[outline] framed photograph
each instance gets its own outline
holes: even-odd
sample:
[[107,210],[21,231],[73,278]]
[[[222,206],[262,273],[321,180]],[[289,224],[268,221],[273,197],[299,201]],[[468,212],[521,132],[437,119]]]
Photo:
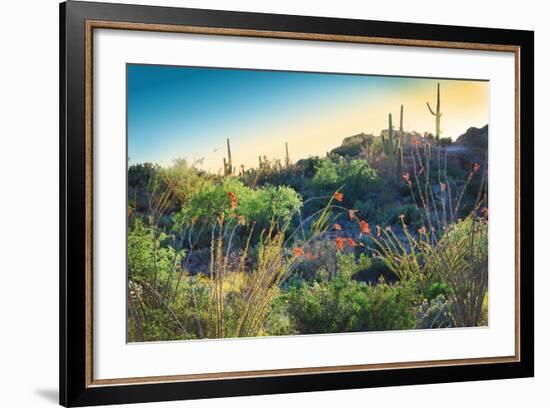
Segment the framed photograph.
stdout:
[[524,377],[534,376],[533,264],[534,182],[534,32],[525,31],[68,1],[60,5],[60,205],[60,404],[77,406]]

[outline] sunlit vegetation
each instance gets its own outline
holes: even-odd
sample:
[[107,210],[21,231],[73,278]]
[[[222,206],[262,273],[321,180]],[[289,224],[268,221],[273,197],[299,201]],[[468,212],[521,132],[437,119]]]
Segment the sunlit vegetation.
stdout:
[[[451,151],[455,143],[438,136],[403,131],[402,119],[399,131],[393,129],[391,122],[381,136],[359,135],[323,157],[305,158],[294,163],[288,157],[282,162],[260,156],[257,168],[233,168],[228,141],[228,156],[219,175],[207,173],[197,164],[178,158],[169,168],[147,163],[128,166],[128,340],[133,342],[167,340],[241,337],[482,326],[487,324],[488,224],[486,147],[456,158]],[[439,105],[433,113],[437,120]]]

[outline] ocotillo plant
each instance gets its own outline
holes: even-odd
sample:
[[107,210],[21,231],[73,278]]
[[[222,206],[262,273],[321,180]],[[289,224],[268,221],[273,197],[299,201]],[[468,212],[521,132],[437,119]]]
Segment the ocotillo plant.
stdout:
[[228,156],[227,161],[224,157],[223,161],[224,165],[224,176],[229,176],[233,174],[233,169],[231,152],[230,143],[229,139],[227,139],[227,150]]
[[442,113],[440,109],[440,85],[438,82],[437,86],[437,90],[436,109],[434,113],[434,111],[431,107],[429,103],[430,102],[426,102],[429,110],[432,115],[435,116],[435,136],[436,144],[439,144],[440,135],[441,131],[440,128],[440,124]]
[[394,181],[398,179],[401,175],[402,169],[402,150],[400,141],[399,137],[394,137],[393,127],[392,120],[392,115],[390,112],[388,115],[388,124],[387,139],[383,132],[382,134],[382,139],[383,149],[388,161],[388,174],[393,177]]

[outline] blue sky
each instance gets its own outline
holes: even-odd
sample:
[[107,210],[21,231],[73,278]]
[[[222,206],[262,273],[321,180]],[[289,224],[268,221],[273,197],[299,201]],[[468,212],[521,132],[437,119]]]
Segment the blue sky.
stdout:
[[[148,161],[167,165],[174,158],[204,159],[203,167],[213,172],[219,171],[225,152],[225,141],[228,137],[232,144],[234,161],[236,165],[255,166],[259,154],[274,158],[283,158],[284,143],[288,142],[294,159],[321,154],[338,145],[344,137],[363,131],[378,133],[386,124],[388,111],[393,111],[396,123],[400,103],[406,103],[406,116],[416,111],[413,107],[408,113],[406,102],[415,96],[423,107],[413,116],[423,116],[418,125],[431,126],[433,121],[425,108],[425,102],[421,96],[435,98],[435,80],[357,75],[308,73],[214,68],[204,68],[131,64],[127,66],[128,150],[131,164]],[[456,88],[464,94],[464,81],[448,81],[447,93]],[[488,123],[488,113],[484,112],[481,118],[463,118],[475,125]],[[476,85],[475,93],[480,85],[488,89],[487,83],[470,81],[466,84]],[[488,100],[482,100],[483,104],[488,105]],[[442,94],[446,91],[443,83]],[[478,95],[475,102],[480,103]],[[431,129],[414,129],[420,131]]]

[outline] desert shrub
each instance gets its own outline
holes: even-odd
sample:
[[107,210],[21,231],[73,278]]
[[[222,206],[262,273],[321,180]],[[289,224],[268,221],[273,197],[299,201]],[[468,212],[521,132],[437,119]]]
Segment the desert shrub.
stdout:
[[140,218],[135,218],[128,234],[127,254],[128,260],[128,271],[130,275],[160,281],[164,280],[172,273],[180,271],[181,260],[186,252],[182,250],[178,250],[173,246],[174,242],[173,238],[165,233],[145,224]]
[[299,288],[292,288],[289,294],[289,313],[294,324],[299,332],[305,334],[345,332],[366,330],[367,325],[366,312],[367,307],[365,294],[357,283],[338,273],[331,282],[316,282],[312,285]]
[[365,259],[355,262],[352,255],[338,255],[339,270],[333,279],[297,287],[292,287],[289,292],[288,299],[289,304],[288,309],[292,321],[299,333],[323,333],[346,332],[373,330],[393,330],[414,328],[415,322],[415,295],[412,289],[404,285],[390,285],[383,281],[373,286],[352,279],[352,275],[362,268],[361,264]]
[[453,142],[451,137],[441,137],[439,140],[439,146],[444,147],[449,146]]
[[128,166],[128,186],[131,188],[137,189],[139,188],[144,189],[147,185],[153,176],[156,174],[160,167],[158,165],[151,163],[141,163]]
[[252,188],[262,187],[266,185],[277,186],[284,186],[291,187],[296,190],[303,190],[305,180],[304,178],[303,167],[291,163],[283,165],[279,160],[271,160],[264,156],[261,160],[261,164],[256,168],[252,168],[248,169],[242,168],[239,174],[239,179],[246,185]]
[[419,329],[444,328],[455,327],[456,325],[453,317],[452,306],[450,302],[446,299],[444,295],[440,294],[430,300],[425,299],[418,309],[416,317],[417,321],[416,326]]
[[466,219],[448,226],[440,237],[424,228],[419,229],[417,236],[410,232],[406,224],[402,221],[402,240],[392,229],[384,229],[380,238],[372,238],[377,247],[375,251],[384,261],[390,270],[403,282],[413,282],[420,285],[423,291],[435,282],[440,282],[444,285],[446,294],[452,306],[453,317],[457,326],[473,327],[482,324],[483,306],[487,291],[488,269],[488,247],[486,219],[471,215]]
[[408,204],[392,209],[388,218],[383,224],[399,224],[401,216],[404,216],[404,222],[415,230],[419,228],[425,224],[425,219],[423,211],[416,206],[417,205]]
[[369,301],[368,313],[369,311],[368,330],[394,330],[413,329],[415,326],[415,315],[416,305],[418,301],[418,292],[416,286],[409,283],[403,283],[389,284],[382,280],[378,284],[371,286],[367,286],[367,293]]
[[183,159],[175,159],[170,166],[158,169],[158,176],[163,185],[174,194],[180,206],[184,204],[189,198],[203,189],[212,186],[215,180],[214,176],[207,174],[196,166],[199,162],[189,164],[187,160]]
[[488,281],[488,229],[485,219],[472,216],[450,227],[435,246],[428,247],[426,262],[428,269],[450,288],[449,298],[453,306],[453,316],[458,326],[472,327],[482,324],[483,307],[486,297]]
[[[228,222],[232,217],[236,221],[240,218],[247,222],[256,222],[258,231],[268,227],[272,220],[282,226],[290,221],[292,217],[302,206],[301,196],[291,188],[283,186],[276,187],[268,186],[256,189],[252,189],[246,186],[239,179],[227,178],[217,184],[206,185],[203,189],[191,196],[176,218],[179,224],[202,222],[209,224],[215,223],[220,213],[224,213]],[[236,208],[232,208],[231,195],[235,197],[237,203]]]
[[390,272],[383,260],[378,257],[369,258],[369,264],[363,269],[359,270],[351,276],[354,280],[363,281],[372,284],[378,283],[381,278],[386,282],[394,283],[396,279],[395,280],[395,275]]
[[364,195],[375,191],[380,187],[381,183],[379,178],[375,169],[371,168],[366,160],[359,159],[348,161],[340,157],[334,160],[329,159],[325,159],[320,162],[316,168],[316,172],[312,180],[312,185],[321,192],[332,192],[337,190],[344,186],[341,190],[346,198],[347,202],[353,203],[360,199],[365,199]]
[[429,301],[441,295],[446,298],[450,294],[451,290],[450,290],[449,286],[441,282],[433,282],[425,287],[423,293],[425,299]]
[[[201,315],[198,311],[205,303],[205,292],[199,283],[194,281],[191,287],[189,280],[197,280],[188,276],[184,278],[185,283],[180,288],[174,301],[170,301],[164,296],[160,287],[155,288],[148,280],[137,276],[132,276],[128,282],[128,297],[127,301],[128,309],[128,341],[148,341],[194,339],[202,337]],[[193,300],[188,296],[192,290]]]
[[[342,268],[343,263],[342,259],[349,259],[345,257],[348,255],[353,263],[354,255],[351,253],[347,255],[335,252],[335,245],[332,240],[324,239],[313,241],[308,247],[308,251],[312,254],[312,259],[303,259],[297,266],[293,275],[302,279],[308,282],[325,280],[330,279],[335,276],[339,268]],[[363,256],[361,259],[365,259],[364,264],[371,262]],[[351,248],[347,247],[343,251],[351,251]],[[358,271],[354,270],[353,274]]]
[[272,307],[267,319],[264,331],[264,334],[270,336],[299,334],[296,330],[292,322],[288,313],[288,303],[286,294],[281,292],[281,294],[274,299]]

